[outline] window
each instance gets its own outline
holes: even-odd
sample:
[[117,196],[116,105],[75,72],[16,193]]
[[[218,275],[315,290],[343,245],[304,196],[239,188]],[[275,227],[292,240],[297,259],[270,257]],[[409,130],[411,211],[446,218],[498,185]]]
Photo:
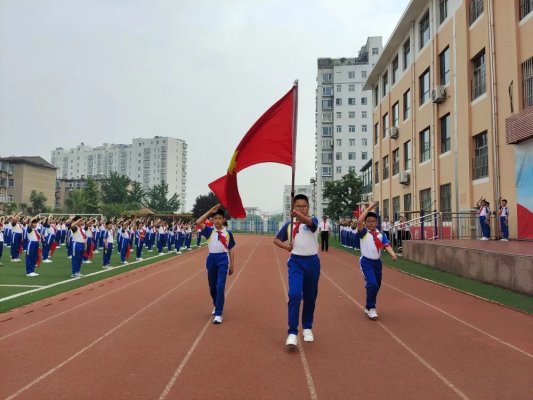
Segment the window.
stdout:
[[332,164],[333,160],[333,153],[329,152],[323,152],[322,155],[322,164]]
[[12,188],[13,186],[14,188],[14,180],[13,178],[9,178],[8,183],[8,187]]
[[410,90],[408,89],[403,95],[403,120],[405,120],[409,118],[410,116],[411,105],[411,101]]
[[420,105],[424,104],[425,102],[429,100],[430,96],[430,72],[429,67],[419,78],[419,83],[420,91],[419,95],[420,101]]
[[470,0],[469,13],[470,21],[470,25],[472,25],[478,18],[483,12],[483,0]]
[[472,81],[472,100],[480,96],[486,92],[486,81],[485,58],[485,50],[483,49],[472,61],[473,76]]
[[523,88],[524,97],[523,100],[524,108],[533,106],[533,57],[531,57],[522,64]]
[[410,58],[410,40],[409,38],[404,42],[403,47],[403,70],[406,70],[408,66],[409,66],[411,61]]
[[336,166],[336,172],[337,174],[341,174],[342,172],[342,166]]
[[411,194],[409,193],[404,195],[404,211],[411,211]]
[[474,167],[473,175],[474,179],[479,179],[488,176],[488,153],[487,132],[484,132],[475,136],[474,137],[475,147],[474,162],[473,169]]
[[388,113],[386,113],[382,118],[382,137],[385,138],[387,134],[388,126],[389,128],[388,121]]
[[332,167],[328,166],[323,166],[322,169],[322,176],[332,176]]
[[373,99],[374,107],[377,107],[379,99],[379,94],[378,85],[375,85],[373,89]]
[[361,76],[362,78],[366,78],[367,76],[367,71],[361,71]]
[[447,17],[448,15],[448,0],[439,0],[439,24],[442,24]]
[[332,96],[333,94],[333,87],[331,86],[326,86],[324,87],[323,88],[323,96]]
[[444,213],[448,213],[449,214],[447,215],[443,215],[443,220],[446,221],[451,221],[451,215],[449,215],[450,212],[451,214],[451,184],[449,183],[440,186],[440,193],[439,197],[440,199],[440,211]]
[[361,159],[363,160],[367,160],[367,156],[368,156],[367,152],[362,152],[361,155]]
[[419,37],[420,47],[418,48],[422,49],[430,39],[430,27],[429,10],[428,10],[421,19],[419,23]]
[[431,205],[432,207],[431,198],[431,188],[426,188],[428,189],[420,190],[420,209],[425,211],[426,214],[431,211]]
[[382,97],[384,97],[385,96],[387,92],[388,80],[388,72],[385,72],[383,76],[382,77]]
[[349,92],[355,92],[355,86],[354,84],[350,84],[348,87]]
[[336,85],[336,92],[340,93],[342,90],[342,85],[338,85],[340,84]]
[[380,214],[384,216],[388,216],[389,214],[389,199],[384,199],[383,202],[383,210],[379,210],[381,211]]
[[322,122],[329,123],[327,122],[332,122],[333,118],[333,114],[331,113],[323,113],[322,116]]
[[375,162],[374,165],[374,183],[377,184],[379,183],[379,162]]
[[336,132],[338,133],[342,133],[342,127],[341,125],[337,125],[336,128]]
[[449,51],[449,47],[447,47],[444,51],[440,53],[439,58],[440,81],[440,85],[445,85],[449,83],[450,75],[450,70]]
[[356,104],[355,99],[356,98],[348,98],[348,105],[354,105]]
[[330,126],[324,126],[326,127],[322,127],[322,136],[332,136],[332,127]]
[[322,142],[322,148],[328,149],[333,148],[333,140],[331,139],[323,139]]
[[342,160],[342,154],[341,152],[337,152],[336,155],[335,159],[338,161]]
[[372,55],[378,55],[379,53],[379,48],[372,48]]
[[362,125],[361,128],[362,132],[367,132],[367,125],[365,124],[366,125]]
[[336,98],[335,101],[336,106],[342,106],[342,98]]
[[355,160],[356,158],[356,153],[354,152],[349,152],[348,155],[348,160]]
[[368,140],[366,138],[362,138],[361,140],[362,144],[362,146],[367,146],[368,144]]
[[349,141],[349,146],[355,146],[355,140],[354,138],[350,138]]
[[342,112],[336,112],[336,119],[341,119],[342,117]]
[[355,112],[351,111],[353,112],[349,112],[349,118],[351,119],[355,119]]
[[447,152],[451,150],[450,124],[450,113],[444,116],[440,120],[440,154]]
[[367,99],[366,97],[362,97],[361,100],[361,105],[367,105]]
[[399,174],[400,170],[400,163],[399,152],[399,148],[396,148],[392,153],[392,174],[393,176]]
[[367,111],[362,111],[361,114],[361,118],[367,118]]
[[348,169],[349,172],[355,172],[355,166],[349,166]]
[[333,101],[330,99],[325,99],[327,100],[322,100],[322,109],[329,109],[333,108]]
[[336,146],[342,146],[342,139],[336,139]]
[[349,125],[349,132],[355,132],[355,125]]
[[379,140],[379,126],[377,122],[374,126],[374,145],[377,145]]
[[348,78],[351,79],[355,79],[355,71],[349,71],[348,74]]
[[392,84],[394,84],[397,82],[398,78],[398,55],[396,55],[392,62]]
[[396,102],[392,107],[392,126],[398,127],[399,125],[399,102]]
[[411,144],[410,140],[406,142],[405,142],[403,146],[404,148],[404,170],[410,170],[411,168]]
[[400,196],[395,196],[397,197],[393,197],[392,204],[393,209],[392,210],[392,215],[394,216],[399,214],[400,212]]
[[323,77],[322,82],[325,83],[331,83],[333,78],[333,74],[331,73],[323,73]]
[[420,135],[419,139],[420,147],[420,163],[421,163],[430,159],[431,158],[430,151],[430,129],[429,127],[418,134]]
[[520,20],[521,20],[533,10],[533,0],[520,0],[519,10]]
[[389,178],[389,157],[388,155],[383,158],[383,178],[384,180]]

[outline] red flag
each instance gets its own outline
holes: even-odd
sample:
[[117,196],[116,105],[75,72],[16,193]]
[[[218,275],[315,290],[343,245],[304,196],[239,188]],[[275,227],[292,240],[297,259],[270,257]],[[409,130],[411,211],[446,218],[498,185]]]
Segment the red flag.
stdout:
[[295,85],[287,93],[264,113],[254,124],[239,143],[232,157],[226,175],[212,182],[208,186],[213,191],[220,201],[228,210],[232,217],[241,218],[247,217],[238,191],[237,180],[237,172],[255,164],[269,162],[279,163],[291,166],[293,162],[293,125],[295,101],[297,86]]

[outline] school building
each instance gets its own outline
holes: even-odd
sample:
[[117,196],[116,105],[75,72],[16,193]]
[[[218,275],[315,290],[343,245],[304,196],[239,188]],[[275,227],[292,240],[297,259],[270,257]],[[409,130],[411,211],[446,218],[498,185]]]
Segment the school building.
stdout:
[[0,163],[8,167],[6,178],[7,180],[7,187],[6,196],[8,202],[13,202],[18,204],[23,203],[31,205],[30,197],[32,191],[43,192],[46,198],[46,205],[53,209],[55,202],[55,191],[56,167],[49,163],[39,156],[24,156],[16,157],[8,157],[0,158]]
[[378,202],[383,216],[413,210],[457,212],[472,209],[482,195],[488,200],[493,211],[498,209],[498,198],[506,198],[511,212],[509,225],[511,238],[533,239],[533,39],[533,0],[412,0],[408,5],[365,83],[364,89],[372,90],[373,118],[373,138],[372,161],[361,173],[371,180],[369,199]]

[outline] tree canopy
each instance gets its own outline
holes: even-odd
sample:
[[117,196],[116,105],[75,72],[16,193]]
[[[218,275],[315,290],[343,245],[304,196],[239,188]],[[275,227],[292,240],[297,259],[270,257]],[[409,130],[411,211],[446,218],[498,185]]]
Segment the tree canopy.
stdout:
[[341,178],[341,180],[326,182],[323,194],[323,198],[330,202],[325,212],[331,218],[338,219],[342,217],[351,217],[352,213],[356,208],[358,202],[360,202],[363,183],[361,179],[353,172],[350,172]]
[[179,195],[175,194],[168,198],[168,185],[164,180],[160,184],[156,185],[149,189],[146,193],[146,201],[145,205],[152,210],[158,213],[172,213],[177,212],[180,206],[180,202]]
[[204,214],[210,209],[214,206],[220,202],[216,195],[211,191],[206,195],[199,195],[195,200],[192,210],[193,218],[197,219]]

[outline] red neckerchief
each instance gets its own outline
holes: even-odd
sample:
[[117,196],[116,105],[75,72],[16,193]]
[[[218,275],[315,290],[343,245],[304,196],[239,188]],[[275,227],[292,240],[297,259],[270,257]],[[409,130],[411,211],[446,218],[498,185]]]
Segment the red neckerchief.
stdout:
[[83,230],[83,228],[79,227],[80,232],[83,238],[86,239],[86,235]]
[[40,240],[40,236],[37,230],[34,230],[35,234],[37,238],[37,242],[38,241]]
[[294,239],[297,233],[298,234],[299,232],[299,228],[301,224],[301,222],[297,221],[296,220],[293,224],[292,238]]
[[384,246],[378,236],[379,235],[379,231],[375,230],[368,230],[368,231],[372,236],[375,244],[378,251]]
[[218,230],[216,231],[218,235],[218,239],[225,248],[228,249],[228,244],[226,236],[223,233],[223,231],[218,231]]

